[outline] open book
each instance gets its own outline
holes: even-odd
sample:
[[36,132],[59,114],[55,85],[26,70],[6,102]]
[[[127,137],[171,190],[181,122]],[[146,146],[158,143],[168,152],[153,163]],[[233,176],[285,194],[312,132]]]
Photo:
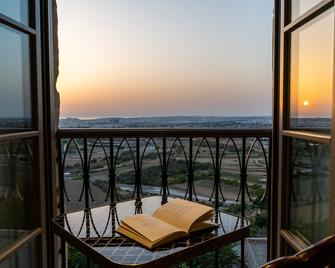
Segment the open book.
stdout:
[[117,230],[121,234],[126,236],[136,241],[145,247],[151,249],[173,241],[188,235],[189,233],[212,227],[212,228],[218,225],[209,221],[213,216],[214,212],[213,208],[204,205],[181,199],[173,199],[156,210],[153,215],[142,214],[132,215],[121,220],[121,223]]

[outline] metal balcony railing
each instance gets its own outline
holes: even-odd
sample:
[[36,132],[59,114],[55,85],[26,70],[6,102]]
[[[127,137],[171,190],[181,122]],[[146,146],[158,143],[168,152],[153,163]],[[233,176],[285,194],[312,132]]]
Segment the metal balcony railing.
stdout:
[[[162,195],[162,203],[166,202],[168,196],[176,196],[195,201],[203,202],[232,213],[239,214],[243,217],[248,217],[255,226],[250,235],[261,237],[268,237],[267,223],[269,222],[269,212],[271,164],[271,141],[272,132],[268,129],[151,129],[60,129],[58,133],[59,169],[60,186],[61,212],[81,208],[88,208],[96,205],[112,203],[131,198],[138,199],[148,195],[157,194]],[[245,264],[244,242],[242,240],[239,255],[241,264]]]

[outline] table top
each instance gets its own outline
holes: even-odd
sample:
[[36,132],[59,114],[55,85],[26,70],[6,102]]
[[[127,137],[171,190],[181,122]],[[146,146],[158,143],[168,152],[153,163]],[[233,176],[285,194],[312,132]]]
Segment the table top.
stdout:
[[242,218],[224,213],[215,209],[215,216],[213,222],[218,223],[219,227],[213,230],[204,231],[192,234],[188,237],[179,240],[154,250],[149,250],[144,248],[134,241],[115,232],[120,222],[124,217],[140,213],[152,214],[161,204],[162,196],[153,196],[137,200],[127,201],[64,214],[56,217],[53,220],[54,232],[64,240],[89,257],[96,263],[104,267],[126,267],[130,266],[145,267],[157,267],[162,264],[165,268],[191,259],[224,246],[241,240],[247,237],[249,232],[249,222]]

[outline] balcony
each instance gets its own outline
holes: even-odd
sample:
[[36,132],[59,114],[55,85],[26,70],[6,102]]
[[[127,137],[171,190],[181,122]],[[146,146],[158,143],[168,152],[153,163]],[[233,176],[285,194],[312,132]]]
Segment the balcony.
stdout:
[[[270,214],[269,210],[271,178],[271,130],[213,129],[59,129],[58,133],[59,163],[59,177],[61,212],[65,212],[105,204],[109,204],[124,200],[135,199],[153,195],[161,195],[163,203],[168,197],[177,197],[204,203],[223,210],[226,212],[248,218],[252,225],[249,238],[238,243],[198,258],[180,267],[201,267],[208,259],[214,266],[219,259],[221,264],[240,266],[245,263],[250,267],[257,267],[266,261],[269,250],[267,243],[269,235],[268,225]],[[78,254],[74,249],[63,244],[62,248],[63,260],[67,259],[70,267],[84,262],[86,266],[90,261],[84,256],[78,258]]]

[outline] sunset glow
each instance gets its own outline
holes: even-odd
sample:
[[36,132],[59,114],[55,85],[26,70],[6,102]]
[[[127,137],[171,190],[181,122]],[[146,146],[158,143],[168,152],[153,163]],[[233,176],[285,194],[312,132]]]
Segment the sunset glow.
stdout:
[[292,35],[292,40],[291,81],[291,110],[293,117],[330,117],[332,109],[333,67],[334,25],[334,13],[330,11],[324,14],[320,19],[313,21],[307,26],[294,31]]
[[61,98],[61,116],[98,117],[119,116],[178,115],[219,115],[223,116],[242,115],[271,115],[272,78],[271,69],[272,25],[273,3],[267,0],[248,1],[244,0],[233,1],[219,0],[198,1],[190,0],[96,0],[58,0],[59,24],[60,72],[57,85]]

